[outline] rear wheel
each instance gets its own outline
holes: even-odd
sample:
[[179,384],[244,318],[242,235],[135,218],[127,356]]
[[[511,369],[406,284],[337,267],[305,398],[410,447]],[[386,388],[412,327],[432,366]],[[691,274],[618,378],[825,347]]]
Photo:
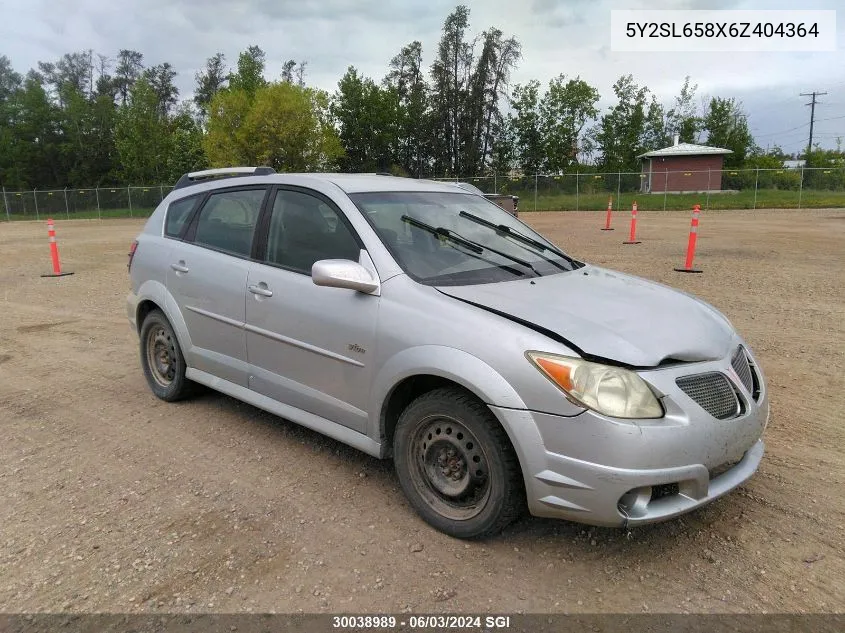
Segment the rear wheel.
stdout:
[[394,438],[394,461],[401,487],[413,507],[429,524],[450,535],[460,538],[482,537],[499,532],[518,517],[524,508],[524,488],[517,458],[506,434],[490,411],[481,403],[459,389],[443,388],[424,394],[410,404],[400,417]]
[[185,398],[193,393],[194,384],[185,377],[186,363],[174,331],[164,314],[157,309],[150,312],[143,321],[140,333],[140,351],[142,367],[149,386],[156,396],[163,400],[172,402]]

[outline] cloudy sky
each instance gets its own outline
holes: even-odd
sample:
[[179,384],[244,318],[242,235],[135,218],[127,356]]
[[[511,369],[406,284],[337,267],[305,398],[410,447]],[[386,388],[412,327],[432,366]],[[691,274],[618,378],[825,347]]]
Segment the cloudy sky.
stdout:
[[[632,73],[639,82],[649,87],[665,103],[669,104],[687,75],[691,75],[700,96],[717,95],[742,99],[759,145],[778,144],[790,152],[806,146],[810,112],[799,92],[827,92],[817,109],[815,136],[823,146],[835,147],[837,135],[845,138],[845,3],[838,0],[627,0],[467,0],[472,34],[494,25],[523,44],[523,58],[512,79],[516,84],[534,78],[544,82],[559,74],[578,75],[599,88],[605,108],[610,102],[611,86],[621,74]],[[42,61],[54,61],[66,52],[91,48],[112,57],[121,47],[142,51],[147,65],[169,61],[179,72],[177,83],[183,97],[191,96],[194,74],[216,50],[234,63],[240,50],[257,43],[267,54],[267,77],[277,77],[284,59],[307,60],[307,83],[332,91],[349,64],[375,79],[384,76],[389,59],[405,44],[415,39],[422,41],[426,64],[431,63],[444,19],[459,1],[455,0],[103,0],[0,0],[0,54],[6,54],[20,73]],[[674,54],[613,52],[610,40],[611,9],[838,9],[837,51],[809,53],[692,53]]]

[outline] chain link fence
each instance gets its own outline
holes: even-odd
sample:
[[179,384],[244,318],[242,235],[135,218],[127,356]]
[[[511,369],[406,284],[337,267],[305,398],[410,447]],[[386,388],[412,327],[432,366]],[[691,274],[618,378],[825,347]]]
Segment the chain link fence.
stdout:
[[822,208],[845,207],[845,166],[824,168],[740,169],[604,173],[587,171],[563,174],[505,175],[501,174],[452,178],[434,178],[441,181],[469,183],[485,192],[515,195],[519,197],[519,209],[523,211],[572,210],[604,210],[611,201],[614,209],[627,209],[636,201],[640,210],[686,210],[699,203],[702,209]]
[[155,208],[172,189],[170,185],[106,187],[72,189],[12,191],[3,188],[0,200],[0,221],[55,219],[100,219],[112,217],[145,217],[150,215]]
[[[604,173],[585,170],[574,173],[519,175],[514,173],[481,175],[456,178],[434,178],[435,180],[470,183],[485,192],[519,196],[519,209],[523,211],[572,210],[605,210],[610,201],[615,209],[629,209],[635,200],[640,210],[686,210],[699,203],[703,209],[818,208],[845,207],[845,166],[823,168],[743,169]],[[0,200],[0,221],[76,218],[147,217],[172,189],[171,185],[154,185],[50,190],[12,191],[3,188]]]

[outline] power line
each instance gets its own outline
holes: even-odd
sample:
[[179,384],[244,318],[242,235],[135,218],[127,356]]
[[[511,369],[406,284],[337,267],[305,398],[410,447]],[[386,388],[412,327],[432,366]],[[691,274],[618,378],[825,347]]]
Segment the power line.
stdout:
[[781,134],[785,134],[805,127],[809,125],[809,123],[805,123],[798,126],[785,130],[757,135],[759,137],[764,137]]
[[814,91],[810,93],[800,93],[800,96],[811,96],[812,98],[811,102],[807,104],[811,106],[811,112],[810,123],[809,138],[807,150],[808,156],[812,149],[814,118],[815,107],[817,103],[816,97],[828,94],[827,92],[820,92]]

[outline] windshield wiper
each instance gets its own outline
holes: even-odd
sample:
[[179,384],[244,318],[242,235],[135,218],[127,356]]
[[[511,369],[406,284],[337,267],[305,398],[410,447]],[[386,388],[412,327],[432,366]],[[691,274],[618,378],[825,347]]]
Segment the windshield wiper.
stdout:
[[[459,215],[499,233],[503,233],[515,240],[534,247],[542,251],[548,251],[557,255],[576,266],[576,261],[572,258],[561,251],[547,245],[503,224],[498,225],[485,219],[465,211],[460,211]],[[562,270],[569,270],[556,261],[541,254],[544,259]]]
[[453,231],[444,227],[435,227],[410,216],[402,215],[401,220],[436,236],[441,236],[474,252],[479,254],[486,250],[491,252],[530,269],[535,275],[540,276],[530,262],[482,244],[469,240]]

